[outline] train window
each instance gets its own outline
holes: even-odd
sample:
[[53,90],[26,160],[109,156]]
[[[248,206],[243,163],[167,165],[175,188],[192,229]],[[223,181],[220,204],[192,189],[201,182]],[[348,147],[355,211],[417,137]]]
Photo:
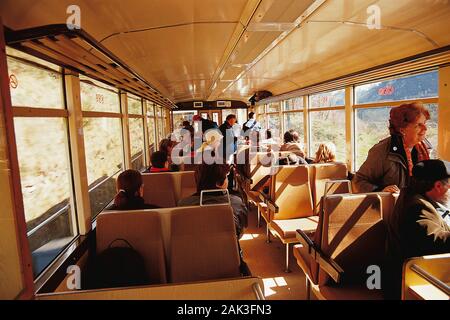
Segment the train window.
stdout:
[[92,215],[94,217],[109,203],[116,193],[115,182],[116,175],[123,169],[122,127],[120,118],[84,118],[83,122],[84,140],[86,156],[86,162],[88,175],[89,193]]
[[436,71],[405,77],[367,84],[355,87],[355,100],[357,104],[364,104],[381,102],[407,100],[411,100],[427,98],[433,98],[438,96],[438,72]]
[[[123,162],[124,156],[122,136],[122,128],[120,116],[120,102],[119,95],[116,89],[88,78],[80,76],[81,84],[81,98],[83,111],[90,111],[105,112],[105,117],[100,116],[91,117],[89,113],[84,114],[83,124],[84,140],[88,175],[89,193],[91,208],[91,213],[93,218],[109,203],[116,193],[115,180],[117,176],[123,168]],[[110,114],[115,112],[115,116]]]
[[143,113],[142,103],[141,99],[130,94],[127,94],[128,108],[128,113],[131,114],[138,115],[142,115]]
[[285,101],[283,109],[285,111],[303,110],[303,97],[298,97],[296,98],[290,99]]
[[147,113],[146,116],[148,135],[149,142],[148,142],[150,150],[150,153],[154,151],[155,150],[156,136],[156,131],[155,124],[156,126],[155,119],[155,114],[154,105],[152,102],[145,100],[146,105],[146,109]]
[[310,101],[309,108],[324,108],[329,107],[344,106],[345,104],[345,91],[346,90],[343,89],[339,90],[328,92],[321,93],[312,95],[309,97]]
[[21,179],[21,186],[23,197],[28,238],[32,254],[34,275],[38,276],[50,263],[72,240],[78,233],[75,222],[75,211],[71,204],[72,185],[71,180],[71,170],[68,150],[67,127],[66,119],[62,118],[15,118],[14,122]]
[[268,125],[267,129],[270,129],[272,134],[272,137],[275,139],[279,137],[280,137],[281,119],[280,115],[278,114],[268,114],[267,117],[268,121]]
[[86,77],[80,75],[81,98],[82,110],[86,111],[107,112],[120,113],[120,102],[118,92],[115,88],[108,86],[107,85]]
[[[391,107],[381,107],[377,108],[357,109],[355,116],[355,128],[356,134],[355,138],[356,146],[355,150],[356,154],[356,164],[355,168],[357,171],[366,159],[370,148],[376,144],[381,140],[389,136],[388,124]],[[438,155],[436,154],[438,139],[438,109],[437,104],[427,104],[426,106],[430,112],[431,119],[427,123],[428,130],[427,133],[427,138],[431,143],[433,147],[433,150],[430,156],[434,158]]]
[[34,108],[34,115],[29,117],[14,117],[14,125],[21,182],[21,186],[27,230],[27,235],[32,255],[34,277],[38,276],[74,238],[78,234],[75,210],[72,206],[72,192],[71,169],[68,142],[68,127],[66,119],[54,110],[45,112],[45,117],[40,116],[40,109],[65,109],[65,105],[63,93],[63,80],[59,67],[10,48],[6,48],[7,54],[8,71],[10,78],[11,96],[13,108],[22,107]]
[[8,50],[9,54],[7,59],[10,82],[12,104],[17,107],[45,108],[58,109],[65,109],[63,92],[62,77],[61,73],[54,70],[55,68],[50,68],[51,64],[39,65],[35,61],[22,60],[24,56],[16,51]]
[[164,139],[164,135],[165,127],[163,115],[163,109],[161,106],[157,106],[156,108],[157,114],[157,121],[158,143],[163,139]]
[[311,135],[310,148],[311,148],[309,153],[313,158],[317,149],[321,142],[322,143],[331,142],[335,144],[336,148],[336,160],[339,161],[345,162],[346,156],[345,118],[345,110],[329,110],[325,111],[316,111],[310,113]]
[[132,168],[136,170],[142,170],[145,166],[144,156],[145,152],[144,135],[143,118],[129,118],[129,123],[131,146]]
[[267,107],[266,112],[268,113],[272,113],[279,112],[280,110],[280,102],[273,102],[275,103],[271,103],[267,105]]
[[304,123],[303,112],[290,112],[284,114],[284,131],[288,131],[288,130],[292,129],[298,132],[299,134],[300,141],[304,142]]

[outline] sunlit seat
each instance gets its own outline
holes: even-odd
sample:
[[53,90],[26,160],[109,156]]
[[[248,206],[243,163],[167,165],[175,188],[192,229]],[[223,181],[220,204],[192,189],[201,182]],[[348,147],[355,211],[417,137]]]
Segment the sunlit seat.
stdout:
[[295,238],[295,225],[308,229],[315,230],[316,226],[316,222],[314,218],[310,218],[313,214],[313,204],[309,176],[309,166],[301,166],[284,166],[279,168],[279,170],[273,178],[270,195],[271,197],[267,204],[267,208],[261,210],[263,216],[267,223],[267,240],[270,241],[270,232],[273,232],[286,246],[286,262],[285,271],[289,272],[289,244],[299,241]]
[[144,211],[106,211],[100,214],[97,219],[96,233],[97,237],[97,252],[99,253],[108,248],[112,243],[116,246],[126,246],[127,244],[121,241],[114,241],[118,239],[124,239],[143,257],[149,278],[151,283],[167,283],[163,236],[159,211],[149,210]]
[[411,258],[404,262],[402,278],[402,300],[450,300],[450,291],[449,287],[450,283],[450,253],[435,255]]
[[306,275],[308,295],[310,288],[321,299],[382,299],[382,291],[377,289],[371,290],[367,287],[368,274],[366,269],[370,266],[381,266],[384,258],[386,233],[385,227],[382,220],[383,202],[382,198],[388,195],[373,193],[371,194],[347,195],[328,195],[323,198],[323,209],[319,217],[319,225],[313,240],[305,233],[299,229],[297,237],[302,244],[294,247],[294,254],[300,267]]

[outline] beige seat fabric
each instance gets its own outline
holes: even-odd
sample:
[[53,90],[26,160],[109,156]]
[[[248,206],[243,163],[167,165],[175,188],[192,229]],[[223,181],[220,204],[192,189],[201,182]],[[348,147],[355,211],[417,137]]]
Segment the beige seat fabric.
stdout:
[[170,220],[170,241],[169,245],[170,261],[170,276],[171,282],[182,282],[206,280],[235,277],[240,275],[239,267],[240,262],[232,210],[230,206],[226,205],[218,206],[194,207],[173,208]]
[[326,194],[350,193],[350,190],[341,190],[343,189],[335,190],[325,190],[326,183],[331,180],[340,180],[347,179],[348,172],[346,164],[342,163],[328,163],[326,164],[314,164],[310,165],[312,180],[312,189],[314,201],[314,210],[315,214],[319,214],[320,201],[322,197]]
[[309,217],[296,219],[282,220],[272,220],[270,225],[282,238],[283,241],[287,241],[289,239],[293,240],[289,242],[298,242],[296,239],[296,230],[300,229],[307,233],[314,233],[317,228],[319,217],[317,216],[313,216]]
[[274,220],[281,220],[299,218],[308,217],[313,215],[313,203],[311,195],[311,191],[309,177],[309,167],[301,165],[303,166],[282,166],[275,176],[273,199],[275,203],[279,208],[278,212],[274,214]]
[[176,200],[176,196],[174,192],[175,181],[174,177],[172,173],[153,173],[149,174],[144,174],[142,175],[144,187],[144,199],[146,203],[152,204],[162,208],[176,207],[177,204]]
[[344,271],[344,278],[339,284],[335,284],[323,270],[319,270],[319,292],[326,299],[335,299],[341,289],[343,294],[354,294],[353,298],[370,299],[376,297],[381,297],[381,292],[365,290],[367,277],[367,267],[371,265],[382,265],[384,254],[386,231],[382,219],[382,212],[381,197],[377,194],[362,194],[358,195],[333,195],[324,197],[321,241],[320,248],[325,255],[334,259]]
[[[111,243],[117,239],[126,239],[136,251],[143,257],[151,283],[166,283],[166,270],[162,231],[159,212],[155,210],[146,210],[144,211],[107,211],[100,214],[97,219],[96,236],[97,234],[97,252],[99,253],[108,248]],[[116,241],[112,246],[126,245],[124,242]]]
[[169,208],[177,206],[178,201],[195,193],[196,191],[195,171],[182,171],[180,172],[171,172],[159,173],[143,174],[144,192],[144,200],[148,203],[164,208]]

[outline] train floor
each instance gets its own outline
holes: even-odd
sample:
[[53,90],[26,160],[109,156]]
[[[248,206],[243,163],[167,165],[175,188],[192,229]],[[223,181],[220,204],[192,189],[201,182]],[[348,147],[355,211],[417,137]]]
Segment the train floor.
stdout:
[[244,255],[244,259],[252,273],[253,276],[257,276],[263,279],[264,283],[266,299],[271,300],[302,300],[306,299],[306,293],[305,276],[299,267],[293,254],[291,244],[289,263],[291,273],[284,272],[285,254],[285,247],[278,238],[271,237],[272,243],[266,244],[266,233],[265,235],[266,225],[264,219],[261,219],[261,226],[257,228],[257,209],[252,205],[249,217],[248,227],[240,242],[241,247]]

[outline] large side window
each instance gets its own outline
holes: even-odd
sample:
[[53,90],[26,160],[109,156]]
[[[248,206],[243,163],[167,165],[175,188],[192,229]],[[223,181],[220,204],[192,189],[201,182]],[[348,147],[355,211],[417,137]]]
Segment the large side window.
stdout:
[[132,162],[131,165],[133,169],[137,170],[141,170],[145,168],[145,153],[144,130],[144,120],[142,99],[141,99],[130,94],[127,95],[128,102],[129,124],[131,147],[131,158]]
[[310,150],[309,154],[314,157],[319,145],[322,143],[332,142],[336,147],[336,160],[338,161],[345,162],[346,158],[345,116],[345,89],[335,91],[316,94],[309,97],[309,106],[310,136]]
[[355,87],[355,100],[357,104],[355,106],[355,168],[357,171],[366,159],[370,148],[383,139],[389,137],[389,117],[390,111],[393,107],[409,101],[423,101],[430,113],[431,118],[427,123],[427,138],[433,146],[431,157],[436,157],[437,146],[438,142],[438,109],[437,105],[438,89],[438,75],[437,71],[431,72],[362,85]]
[[27,234],[32,254],[34,274],[36,278],[78,234],[72,187],[67,116],[63,93],[63,77],[58,67],[7,47],[7,56],[8,70],[11,81],[11,94],[14,116],[14,122],[22,190],[27,228]]
[[303,97],[299,97],[287,100],[285,100],[283,108],[284,131],[294,130],[299,133],[299,138],[302,143],[304,142],[304,128],[303,105]]
[[81,99],[83,114],[83,128],[87,170],[88,174],[89,194],[92,213],[93,218],[108,205],[116,193],[116,188],[115,184],[117,177],[123,169],[124,153],[122,138],[122,128],[120,108],[120,100],[118,91],[114,88],[88,78],[80,76],[81,95]]
[[156,125],[155,114],[154,105],[152,102],[145,100],[146,106],[146,116],[148,135],[149,142],[148,143],[148,147],[150,150],[150,154],[156,150]]

